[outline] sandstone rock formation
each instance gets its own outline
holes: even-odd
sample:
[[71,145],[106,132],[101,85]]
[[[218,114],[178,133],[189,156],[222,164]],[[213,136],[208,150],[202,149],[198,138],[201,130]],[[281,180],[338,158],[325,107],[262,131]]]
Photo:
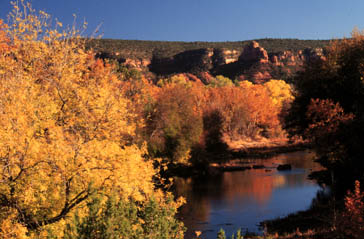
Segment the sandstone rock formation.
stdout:
[[148,66],[149,70],[160,75],[189,72],[191,73],[195,73],[203,71],[210,71],[213,67],[212,57],[213,55],[213,49],[199,49],[195,50],[185,51],[174,56],[169,58],[161,58],[155,57],[151,60],[151,64]]
[[219,48],[218,49],[214,49],[213,54],[213,63],[215,67],[235,62],[239,59],[240,52],[236,50],[232,50],[221,48],[223,49]]
[[246,62],[253,62],[268,63],[268,54],[266,50],[264,48],[260,47],[259,43],[255,41],[253,41],[245,47],[239,58],[239,61]]
[[97,54],[101,58],[111,58],[126,66],[136,68],[142,71],[164,76],[181,73],[190,73],[200,78],[203,83],[207,84],[213,76],[219,75],[223,75],[232,79],[243,80],[248,80],[259,83],[272,79],[286,79],[302,68],[306,61],[325,60],[325,54],[323,48],[311,48],[295,51],[289,49],[277,52],[268,52],[255,41],[251,41],[250,43],[238,49],[216,48],[205,48],[183,51],[177,54],[166,57],[160,56],[154,53],[151,58],[125,58],[118,52],[110,53],[104,52]]

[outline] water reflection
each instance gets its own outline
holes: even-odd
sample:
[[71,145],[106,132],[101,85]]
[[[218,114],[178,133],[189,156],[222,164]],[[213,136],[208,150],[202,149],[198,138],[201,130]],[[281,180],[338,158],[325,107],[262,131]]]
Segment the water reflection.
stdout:
[[[314,182],[307,180],[307,176],[311,170],[318,169],[318,165],[312,161],[313,154],[307,151],[283,154],[270,159],[258,159],[246,160],[239,162],[242,164],[261,164],[265,165],[266,169],[254,169],[245,171],[227,172],[219,176],[207,179],[195,179],[189,178],[185,179],[175,178],[176,193],[179,197],[181,195],[187,198],[187,204],[182,207],[180,215],[188,229],[186,235],[186,239],[193,238],[195,229],[203,232],[202,238],[216,238],[217,231],[222,227],[226,230],[228,235],[240,228],[251,231],[258,232],[257,224],[263,220],[283,216],[296,211],[308,208],[311,202],[319,188]],[[290,171],[280,172],[275,169],[278,164],[287,164],[291,164],[293,169]]]

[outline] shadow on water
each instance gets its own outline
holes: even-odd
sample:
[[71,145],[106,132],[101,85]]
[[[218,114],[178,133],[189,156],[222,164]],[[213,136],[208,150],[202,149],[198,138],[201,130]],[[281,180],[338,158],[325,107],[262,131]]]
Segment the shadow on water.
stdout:
[[[251,232],[262,233],[258,226],[261,221],[278,217],[282,217],[294,212],[307,209],[310,205],[320,187],[313,182],[307,179],[308,174],[313,170],[319,169],[319,165],[312,161],[314,155],[308,151],[301,151],[290,153],[282,154],[269,159],[244,159],[243,163],[248,165],[261,164],[266,167],[262,169],[254,169],[242,171],[226,172],[220,175],[208,178],[175,178],[175,194],[186,198],[187,204],[182,207],[179,216],[182,220],[188,229],[184,238],[189,239],[194,237],[194,231],[202,231],[202,238],[216,238],[216,235],[220,228],[224,228],[228,236],[240,228]],[[288,171],[277,171],[276,168],[279,164],[292,164],[292,170]]]

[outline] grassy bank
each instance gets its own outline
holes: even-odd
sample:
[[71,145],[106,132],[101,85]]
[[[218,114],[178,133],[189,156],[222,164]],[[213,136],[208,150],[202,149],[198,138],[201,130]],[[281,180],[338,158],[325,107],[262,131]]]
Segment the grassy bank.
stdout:
[[302,141],[298,141],[292,142],[285,138],[271,139],[262,138],[258,140],[241,141],[227,141],[228,146],[229,146],[227,150],[218,154],[208,154],[204,155],[205,159],[200,163],[196,165],[170,164],[167,171],[162,172],[163,175],[170,177],[177,176],[181,177],[200,176],[206,176],[218,174],[225,171],[240,171],[258,168],[264,168],[264,165],[257,165],[249,166],[243,165],[244,159],[261,158],[270,158],[280,154],[299,151],[309,148],[309,144]]
[[265,138],[261,138],[256,140],[249,140],[229,141],[227,142],[229,146],[231,154],[233,158],[267,158],[272,157],[279,154],[304,150],[310,147],[309,143],[299,140],[295,141],[291,141],[287,138],[277,138],[269,139]]

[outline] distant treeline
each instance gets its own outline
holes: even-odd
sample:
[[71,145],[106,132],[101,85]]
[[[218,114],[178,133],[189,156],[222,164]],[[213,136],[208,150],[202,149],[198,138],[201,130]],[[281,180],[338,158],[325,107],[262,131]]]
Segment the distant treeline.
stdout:
[[[241,51],[251,40],[230,42],[183,42],[161,41],[124,40],[108,39],[93,39],[88,42],[88,46],[93,48],[100,52],[113,53],[118,52],[120,57],[135,59],[137,58],[142,59],[156,57],[164,58],[173,56],[179,53],[190,50],[205,48],[225,48],[225,49]],[[276,39],[267,38],[255,40],[269,53],[273,53],[288,50],[295,51],[302,50],[306,48],[322,48],[326,46],[330,43],[330,40],[310,40],[288,39]]]

